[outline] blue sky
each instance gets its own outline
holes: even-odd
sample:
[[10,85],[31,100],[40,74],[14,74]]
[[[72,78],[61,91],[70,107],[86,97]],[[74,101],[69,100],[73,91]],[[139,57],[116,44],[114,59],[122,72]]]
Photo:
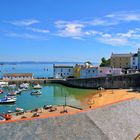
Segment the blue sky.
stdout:
[[72,0],[2,0],[0,2],[0,61],[68,61],[85,61],[100,62],[101,57],[109,58],[112,52],[119,53],[136,52],[140,45],[140,0]]

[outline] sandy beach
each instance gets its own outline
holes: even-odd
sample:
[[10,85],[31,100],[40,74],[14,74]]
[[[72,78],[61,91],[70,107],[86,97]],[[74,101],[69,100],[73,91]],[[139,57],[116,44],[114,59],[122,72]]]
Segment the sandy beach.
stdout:
[[115,89],[111,90],[103,90],[98,92],[98,94],[94,95],[89,97],[87,104],[91,107],[95,107],[102,106],[108,104],[117,102],[121,100],[124,100],[130,98],[136,98],[140,100],[140,93],[138,92],[129,92],[129,90],[127,89]]

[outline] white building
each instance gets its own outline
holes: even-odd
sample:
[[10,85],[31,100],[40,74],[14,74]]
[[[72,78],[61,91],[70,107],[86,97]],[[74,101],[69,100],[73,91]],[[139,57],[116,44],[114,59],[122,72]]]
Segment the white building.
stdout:
[[10,80],[32,80],[33,78],[33,74],[31,73],[7,73],[9,74],[4,74],[3,76],[3,80],[7,81]]
[[82,68],[81,69],[80,74],[80,78],[87,78],[100,77],[104,77],[110,75],[110,76],[121,75],[122,73],[122,69],[121,68],[117,68],[105,67],[84,67]]
[[58,66],[54,65],[53,68],[54,73],[53,71],[54,78],[66,78],[70,76],[73,76],[73,66],[66,66],[64,65],[65,66],[61,65]]
[[137,54],[133,54],[133,56],[131,58],[131,68],[134,69],[138,69],[138,54],[136,53]]

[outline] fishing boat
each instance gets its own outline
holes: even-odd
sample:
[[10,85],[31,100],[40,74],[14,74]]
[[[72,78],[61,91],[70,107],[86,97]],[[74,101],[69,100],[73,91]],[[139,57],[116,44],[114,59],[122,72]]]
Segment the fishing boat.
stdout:
[[36,89],[41,89],[43,87],[38,84],[37,85],[33,85],[33,88]]
[[31,92],[31,95],[41,95],[42,94],[41,91],[35,91]]
[[15,103],[16,102],[16,98],[7,97],[3,97],[5,98],[0,99],[0,104],[2,104]]

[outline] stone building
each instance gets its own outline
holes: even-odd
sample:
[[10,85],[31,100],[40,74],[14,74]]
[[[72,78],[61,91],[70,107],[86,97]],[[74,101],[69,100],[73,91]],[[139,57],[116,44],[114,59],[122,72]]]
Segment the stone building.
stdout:
[[31,73],[8,73],[3,75],[3,80],[7,81],[10,80],[32,80],[33,78],[33,74]]
[[133,54],[132,53],[124,54],[114,54],[113,52],[110,59],[111,63],[110,61],[110,66],[116,68],[131,68],[131,61]]

